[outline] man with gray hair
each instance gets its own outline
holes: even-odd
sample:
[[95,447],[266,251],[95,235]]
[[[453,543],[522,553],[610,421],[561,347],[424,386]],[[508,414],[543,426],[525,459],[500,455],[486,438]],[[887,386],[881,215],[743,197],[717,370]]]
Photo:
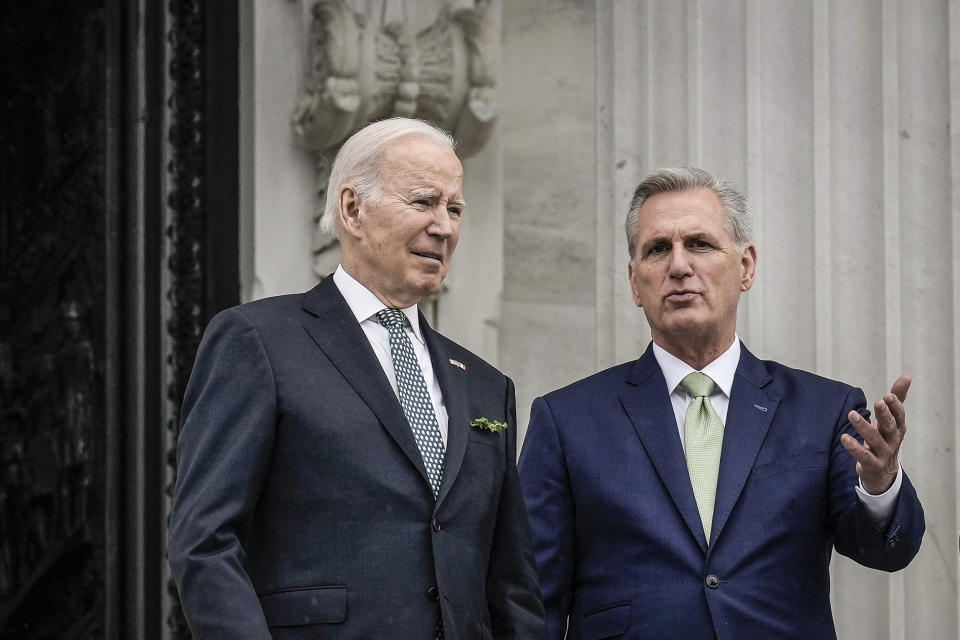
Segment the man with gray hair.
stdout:
[[862,390],[753,356],[736,337],[738,297],[753,286],[757,258],[745,198],[734,186],[695,168],[657,170],[637,186],[626,221],[630,282],[635,303],[644,310],[653,342],[638,360],[608,369],[535,400],[519,466],[528,508],[551,640],[612,638],[666,640],[710,639],[835,638],[829,595],[829,565],[833,549],[868,567],[888,571],[901,570],[918,553],[925,519],[915,491],[897,461],[906,426],[903,403],[911,380],[903,375],[875,406],[872,421]]
[[344,143],[331,169],[324,223],[340,237],[342,261],[334,274],[307,293],[264,299],[218,313],[206,330],[183,403],[183,425],[178,447],[178,473],[170,530],[169,559],[186,617],[195,638],[251,639],[378,638],[425,640],[537,639],[545,635],[543,611],[530,545],[528,523],[515,466],[516,438],[514,384],[489,364],[431,329],[416,305],[440,288],[456,246],[464,208],[462,168],[447,134],[422,121],[396,118],[367,125]]

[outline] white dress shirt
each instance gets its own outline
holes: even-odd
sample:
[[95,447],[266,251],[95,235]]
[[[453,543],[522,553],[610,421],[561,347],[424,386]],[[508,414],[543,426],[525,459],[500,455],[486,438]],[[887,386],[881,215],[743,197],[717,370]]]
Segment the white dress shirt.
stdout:
[[[334,283],[344,298],[368,339],[393,390],[399,400],[399,395],[389,341],[389,332],[378,320],[376,314],[387,306],[368,289],[344,270],[339,264],[333,276]],[[405,314],[410,324],[404,328],[410,339],[424,378],[432,403],[443,443],[446,447],[448,428],[448,416],[438,381],[435,375],[429,351],[421,333],[417,305],[399,310]]]
[[[683,378],[696,370],[658,345],[654,341],[653,352],[665,379],[678,428],[681,444],[685,449],[685,419],[687,408],[692,399],[679,385]],[[722,421],[726,425],[730,394],[741,352],[739,337],[735,335],[732,345],[713,361],[700,370],[717,384],[709,400]],[[900,468],[893,484],[887,491],[879,495],[873,495],[866,492],[860,482],[855,487],[858,497],[873,520],[882,527],[886,526],[893,514],[902,482],[902,468]]]

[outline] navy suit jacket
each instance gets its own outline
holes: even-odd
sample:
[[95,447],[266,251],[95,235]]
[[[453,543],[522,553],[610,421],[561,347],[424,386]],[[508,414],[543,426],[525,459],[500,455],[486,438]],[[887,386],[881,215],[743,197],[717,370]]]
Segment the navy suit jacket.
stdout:
[[[449,416],[445,469],[438,497],[434,500],[412,431],[369,342],[330,277],[308,293],[268,299],[228,309],[213,319],[205,333],[183,403],[183,424],[178,446],[178,473],[170,531],[169,558],[189,626],[197,639],[433,638],[439,601],[447,640],[494,638],[527,639],[544,637],[543,611],[530,544],[528,523],[515,466],[515,406],[513,382],[485,362],[421,323]],[[508,422],[508,430],[498,433],[471,428],[470,420],[480,417]]]
[[623,638],[661,640],[718,639],[836,638],[829,600],[829,564],[833,548],[868,567],[889,571],[902,569],[918,551],[924,527],[923,511],[912,486],[906,476],[890,526],[879,531],[855,497],[856,465],[840,444],[841,433],[856,435],[846,416],[852,408],[868,416],[862,390],[772,362],[760,361],[743,348],[730,395],[710,542],[705,540],[666,383],[650,347],[639,360],[604,371],[535,400],[519,467],[528,507],[551,640],[562,638],[569,614],[569,639]]

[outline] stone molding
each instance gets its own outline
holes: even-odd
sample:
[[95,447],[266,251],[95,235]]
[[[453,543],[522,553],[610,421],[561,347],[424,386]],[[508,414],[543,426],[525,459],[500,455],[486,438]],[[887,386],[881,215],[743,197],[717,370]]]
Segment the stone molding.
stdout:
[[[317,177],[316,222],[322,214],[330,163],[340,145],[351,133],[370,121],[395,116],[413,117],[430,121],[456,136],[459,156],[468,158],[482,148],[491,135],[498,111],[496,100],[496,50],[498,38],[491,19],[490,0],[476,0],[471,7],[457,7],[445,2],[431,24],[419,30],[410,20],[384,19],[388,2],[362,13],[356,11],[344,0],[318,0],[311,5],[308,31],[304,88],[295,105],[292,123],[298,141],[315,157]],[[314,271],[320,278],[331,272],[339,260],[337,239],[318,230],[313,241]],[[416,1],[402,4],[412,7]]]

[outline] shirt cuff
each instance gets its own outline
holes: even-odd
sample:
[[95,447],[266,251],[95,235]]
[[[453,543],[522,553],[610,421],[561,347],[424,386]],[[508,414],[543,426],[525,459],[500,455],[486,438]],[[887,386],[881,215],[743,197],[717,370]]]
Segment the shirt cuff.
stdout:
[[862,485],[862,480],[855,487],[858,498],[869,516],[881,529],[885,529],[894,513],[897,501],[902,484],[902,478],[903,474],[902,467],[898,465],[898,472],[894,481],[890,488],[882,494],[874,495],[867,492]]

